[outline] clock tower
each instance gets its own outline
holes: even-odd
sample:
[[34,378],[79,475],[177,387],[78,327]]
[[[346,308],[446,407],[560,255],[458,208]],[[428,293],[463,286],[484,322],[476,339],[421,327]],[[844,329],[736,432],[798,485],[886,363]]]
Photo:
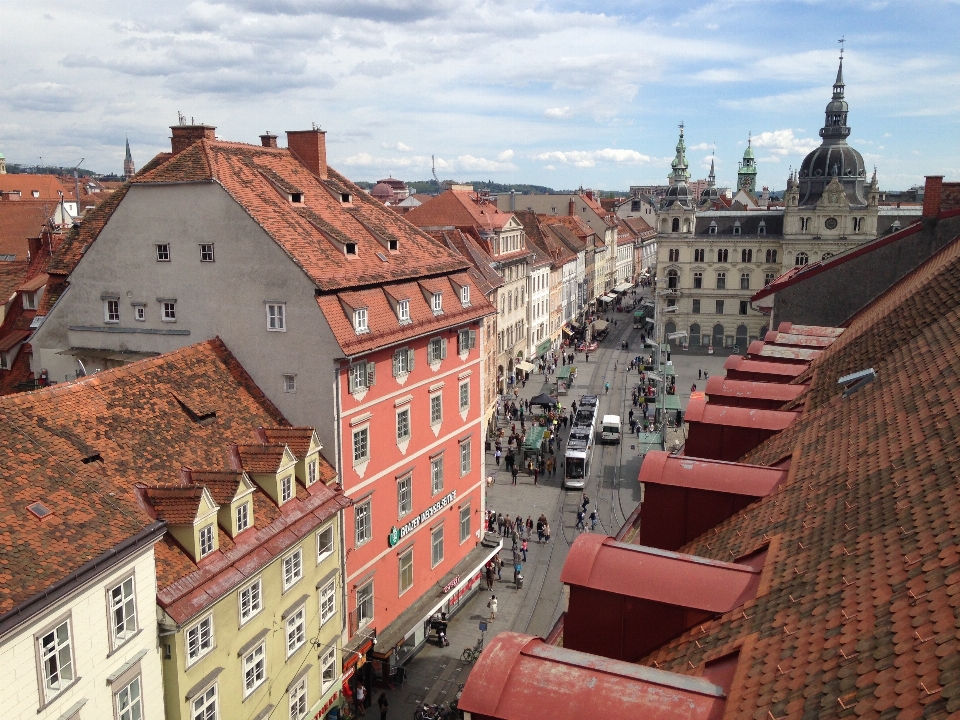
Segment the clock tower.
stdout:
[[756,189],[756,179],[757,169],[755,157],[752,147],[752,133],[748,138],[748,146],[744,152],[743,159],[739,164],[738,169],[738,180],[737,185],[738,189],[742,190],[754,196]]

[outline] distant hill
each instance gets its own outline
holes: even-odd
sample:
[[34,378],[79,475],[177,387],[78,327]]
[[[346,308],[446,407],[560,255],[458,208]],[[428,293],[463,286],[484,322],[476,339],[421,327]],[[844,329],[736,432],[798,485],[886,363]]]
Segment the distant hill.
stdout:
[[[32,174],[67,175],[72,176],[73,172],[73,167],[69,168],[56,166],[31,166],[14,163],[7,163],[6,168],[8,174]],[[125,178],[121,175],[107,174],[101,174],[82,167],[77,170],[79,176],[84,177],[93,177],[105,181],[121,181]]]
[[[549,194],[559,192],[549,187],[529,184],[516,184],[498,183],[490,180],[486,181],[470,181],[444,180],[439,184],[434,180],[428,180],[404,181],[412,193],[434,195],[454,184],[472,185],[475,190],[480,190],[492,193],[507,193],[512,190],[520,194]],[[364,189],[371,190],[376,183],[364,181],[355,181],[355,184]]]

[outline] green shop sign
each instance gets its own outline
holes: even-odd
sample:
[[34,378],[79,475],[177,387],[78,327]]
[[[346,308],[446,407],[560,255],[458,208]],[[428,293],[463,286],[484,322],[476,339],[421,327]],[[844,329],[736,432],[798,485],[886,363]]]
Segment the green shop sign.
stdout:
[[393,547],[421,524],[425,522],[455,500],[456,496],[456,490],[454,490],[442,498],[398,529],[394,525],[388,535],[388,546]]

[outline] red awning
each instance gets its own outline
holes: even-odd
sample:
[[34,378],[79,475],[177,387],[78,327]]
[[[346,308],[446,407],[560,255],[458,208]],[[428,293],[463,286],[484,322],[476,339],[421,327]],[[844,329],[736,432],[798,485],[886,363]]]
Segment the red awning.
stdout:
[[721,614],[740,606],[756,595],[760,579],[760,572],[747,566],[722,562],[698,556],[667,551],[645,546],[618,542],[614,538],[588,533],[577,537],[570,549],[561,574],[561,582],[617,595],[643,599],[674,606]]
[[458,705],[459,709],[474,715],[505,720],[530,720],[534,718],[549,718],[553,720],[580,720],[585,717],[608,718],[643,718],[647,720],[721,720],[726,700],[722,688],[701,677],[671,672],[549,645],[539,638],[504,631],[493,639],[470,673]]
[[787,469],[672,455],[662,451],[651,451],[645,456],[639,475],[640,482],[742,495],[759,498],[770,494],[787,478]]

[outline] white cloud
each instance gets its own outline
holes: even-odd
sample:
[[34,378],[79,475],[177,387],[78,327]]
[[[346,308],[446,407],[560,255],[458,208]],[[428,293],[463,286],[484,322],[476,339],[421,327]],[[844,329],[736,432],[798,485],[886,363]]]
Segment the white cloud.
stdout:
[[514,152],[512,149],[508,149],[498,154],[497,159],[502,162],[506,162],[510,160],[514,157]]
[[554,165],[547,165],[543,167],[545,168],[544,169],[552,171],[556,169]]
[[[394,157],[376,156],[366,152],[360,152],[344,158],[341,162],[344,166],[358,168],[375,168],[385,170],[398,169],[426,171],[430,169],[432,159],[428,156],[415,155]],[[446,160],[437,156],[433,160],[437,169],[447,172],[506,172],[516,170],[516,166],[511,163],[492,160],[468,154],[463,154],[451,160]]]
[[755,147],[765,149],[775,156],[798,155],[805,155],[820,145],[819,140],[811,138],[796,138],[793,130],[788,128],[780,130],[768,131],[753,136],[752,142]]
[[570,106],[564,107],[555,107],[546,109],[543,114],[545,117],[552,118],[561,118],[568,117],[572,114]]
[[582,168],[594,167],[598,162],[637,165],[649,163],[651,158],[634,150],[606,148],[601,150],[587,151],[552,151],[534,155],[532,159],[540,161],[554,161]]
[[713,145],[709,143],[702,142],[688,147],[688,150],[693,151],[704,151],[713,149]]
[[398,142],[394,144],[387,143],[383,142],[385,143],[381,143],[381,148],[386,149],[395,150],[401,152],[410,152],[413,148],[407,145],[402,142]]

